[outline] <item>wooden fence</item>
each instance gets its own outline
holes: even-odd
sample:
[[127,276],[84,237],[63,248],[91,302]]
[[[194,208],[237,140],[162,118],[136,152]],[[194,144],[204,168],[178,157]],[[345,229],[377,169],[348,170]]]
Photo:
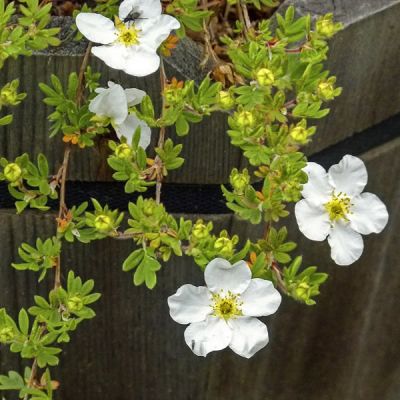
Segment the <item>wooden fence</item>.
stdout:
[[[189,258],[174,259],[159,273],[159,284],[153,291],[132,286],[131,275],[121,271],[122,262],[133,248],[131,243],[106,240],[88,245],[68,245],[62,259],[64,279],[68,268],[74,269],[85,279],[94,278],[102,297],[96,307],[97,317],[81,326],[65,349],[55,377],[61,384],[57,398],[64,400],[228,400],[398,400],[400,396],[400,326],[398,322],[400,275],[397,257],[400,226],[399,206],[400,138],[393,138],[361,154],[370,173],[367,190],[379,195],[389,208],[390,220],[383,234],[365,237],[365,250],[361,259],[350,267],[338,267],[330,260],[328,244],[309,241],[299,233],[293,218],[288,221],[291,239],[298,241],[306,263],[315,264],[331,275],[315,307],[305,307],[286,298],[277,314],[265,319],[270,332],[270,344],[250,360],[241,359],[229,351],[212,354],[205,359],[195,357],[183,341],[183,327],[170,320],[166,298],[184,283],[202,284],[202,275]],[[299,1],[293,1],[299,12],[323,13],[322,9],[334,12],[347,28],[333,40],[330,64],[345,92],[333,106],[331,116],[320,125],[319,139],[308,149],[309,155],[324,150],[328,155],[332,149],[331,162],[339,161],[331,146],[347,138],[360,137],[361,131],[399,112],[400,98],[400,1]],[[52,72],[65,76],[77,68],[82,48],[80,44],[7,64],[2,81],[20,76],[23,89],[31,96],[16,110],[15,122],[0,133],[0,154],[11,158],[25,151],[35,154],[43,150],[56,167],[61,159],[61,145],[47,137],[46,109],[36,88]],[[48,292],[46,284],[37,285],[35,273],[14,271],[9,265],[18,259],[17,249],[20,243],[37,237],[46,238],[54,234],[54,215],[28,211],[17,217],[14,210],[2,209],[0,213],[1,260],[0,265],[0,304],[15,314],[19,308],[31,306],[33,294]],[[225,183],[232,166],[240,167],[244,162],[239,152],[231,147],[225,133],[225,116],[214,117],[197,127],[183,141],[188,161],[181,173],[170,176],[170,183]],[[70,180],[108,180],[101,149],[74,155]],[[195,44],[186,41],[168,67],[168,74],[190,77],[196,67],[199,55]],[[260,230],[227,214],[202,216],[213,221],[217,229],[227,228],[243,237],[258,237]],[[109,74],[124,83],[144,89],[156,96],[160,89],[153,78],[127,81],[121,74]],[[16,356],[1,349],[0,367],[2,373],[10,369],[22,370],[24,364]],[[95,61],[93,65],[106,75],[106,68]]]

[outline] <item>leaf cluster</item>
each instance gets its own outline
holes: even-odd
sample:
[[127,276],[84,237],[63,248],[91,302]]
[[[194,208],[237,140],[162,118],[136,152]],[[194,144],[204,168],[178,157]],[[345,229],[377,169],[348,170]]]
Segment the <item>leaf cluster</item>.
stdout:
[[[82,148],[86,147],[90,147],[94,145],[94,139],[96,135],[105,133],[107,129],[91,120],[95,115],[89,111],[88,101],[80,105],[79,80],[77,73],[73,72],[69,76],[65,90],[60,80],[55,74],[51,74],[51,86],[43,83],[39,83],[39,87],[45,95],[44,103],[55,108],[55,111],[47,117],[51,121],[50,138],[62,132],[64,136],[63,141],[78,145]],[[97,80],[99,76],[91,73],[90,67],[86,72],[86,76],[92,78],[86,84],[89,89],[88,100],[89,100],[95,96],[94,90],[98,85]]]
[[49,198],[55,200],[58,196],[56,189],[56,184],[49,175],[49,168],[47,160],[43,154],[39,154],[37,160],[37,164],[31,162],[27,153],[16,158],[15,161],[11,162],[4,158],[0,158],[0,181],[7,181],[9,193],[16,199],[15,205],[18,213],[20,213],[27,207],[38,209],[42,211],[46,211],[50,208],[46,205]]
[[48,270],[54,268],[57,264],[61,251],[61,243],[59,239],[55,237],[47,239],[44,241],[38,238],[34,247],[26,243],[22,243],[18,249],[18,253],[20,257],[24,262],[22,263],[13,263],[12,266],[17,270],[30,270],[36,272],[40,272],[39,278],[39,282],[44,279]]

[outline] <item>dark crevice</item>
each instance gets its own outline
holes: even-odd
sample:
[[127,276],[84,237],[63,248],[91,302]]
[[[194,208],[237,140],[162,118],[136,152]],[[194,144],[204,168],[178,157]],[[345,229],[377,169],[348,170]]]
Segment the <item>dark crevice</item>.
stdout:
[[[231,212],[225,205],[224,199],[219,184],[207,184],[201,185],[164,183],[162,191],[162,200],[167,210],[172,213],[205,214],[222,214]],[[346,154],[360,155],[400,136],[400,114],[381,122],[381,123],[336,144],[310,157],[310,161],[316,162],[327,168],[336,163]],[[119,182],[86,182],[72,181],[67,183],[67,205],[71,206],[79,204],[92,198],[96,198],[101,204],[108,204],[112,209],[126,210],[129,201],[135,201],[140,194],[125,194],[124,189],[124,184]],[[0,209],[14,208],[14,199],[9,195],[6,182],[1,182],[0,187]],[[142,195],[148,197],[154,197],[154,189],[152,188]],[[49,201],[49,206],[53,209],[58,209],[58,201]],[[254,185],[258,188],[262,185],[258,183]]]

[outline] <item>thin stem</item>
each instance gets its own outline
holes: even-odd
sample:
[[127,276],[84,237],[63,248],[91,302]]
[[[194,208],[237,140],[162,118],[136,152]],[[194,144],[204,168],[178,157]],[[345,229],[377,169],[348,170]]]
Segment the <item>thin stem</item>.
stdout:
[[[34,360],[31,368],[31,372],[27,383],[27,387],[30,388],[32,387],[36,378],[38,368],[37,359],[35,358]],[[28,400],[28,394],[26,394],[23,400]]]
[[250,30],[252,26],[248,11],[246,3],[243,1],[241,1],[240,4],[242,10],[245,23],[247,31]]
[[[161,192],[163,176],[162,169],[162,162],[158,155],[155,157],[155,163],[158,167],[156,179],[156,203],[160,205],[161,199]],[[160,70],[160,83],[162,94],[162,116],[164,113],[165,107],[165,103],[164,90],[166,86],[167,79],[164,66],[163,60],[161,57]],[[160,127],[158,143],[158,148],[163,148],[165,141],[166,130],[165,126]]]
[[282,277],[282,273],[277,264],[276,261],[272,261],[271,267],[274,272],[277,279],[277,282],[278,286],[284,294],[288,294],[288,293],[285,282],[283,281]]
[[227,2],[225,9],[223,18],[225,22],[226,21],[227,21],[229,14],[231,10],[231,5]]
[[237,11],[238,16],[240,21],[245,28],[245,30],[244,32],[247,38],[248,31],[247,33],[247,26],[244,17],[243,12],[243,8],[242,10],[241,4],[237,3],[236,5]]
[[211,7],[220,4],[220,0],[215,0],[208,3],[207,1],[202,1],[202,4],[198,6],[198,9],[202,9],[207,10]]
[[69,159],[71,151],[71,146],[67,145],[64,151],[64,155],[63,162],[61,168],[60,189],[60,193],[59,212],[58,217],[61,218],[63,217],[67,208],[66,205],[65,201],[66,195],[66,180],[69,161]]
[[[65,147],[62,165],[57,172],[56,181],[60,186],[60,197],[58,218],[60,219],[64,217],[67,210],[65,199],[66,197],[66,183],[68,167],[71,151],[71,147],[69,144]],[[83,100],[84,84],[84,74],[89,61],[92,44],[93,43],[89,42],[79,72],[76,100],[77,105],[80,106]],[[56,289],[61,287],[61,258],[59,255],[55,266],[54,283],[54,288]],[[37,359],[34,358],[31,369],[31,373],[27,385],[28,388],[32,388],[38,372],[38,366]],[[28,400],[28,394],[26,394],[23,400]],[[44,325],[42,335],[46,329]]]
[[135,237],[143,235],[144,234],[140,232],[138,233],[128,233],[117,231],[118,232],[114,232],[109,235],[112,239],[121,240],[129,240],[135,238]]
[[76,99],[76,103],[80,106],[83,98],[84,86],[84,75],[89,62],[91,49],[92,47],[92,42],[89,42],[89,43],[86,49],[82,63],[80,68],[78,80],[78,86]]

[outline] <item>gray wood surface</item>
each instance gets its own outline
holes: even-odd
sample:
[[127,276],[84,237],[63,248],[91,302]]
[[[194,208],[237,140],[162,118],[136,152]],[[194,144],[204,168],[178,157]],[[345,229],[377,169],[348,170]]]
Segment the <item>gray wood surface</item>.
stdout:
[[[400,285],[398,266],[398,233],[400,229],[400,191],[398,182],[400,138],[362,155],[370,172],[367,190],[377,194],[389,207],[390,221],[382,235],[371,235],[365,238],[365,251],[361,259],[350,267],[338,267],[330,260],[328,244],[309,241],[301,236],[292,217],[288,220],[291,238],[299,241],[307,265],[317,264],[331,275],[315,307],[307,307],[286,298],[277,314],[265,319],[270,331],[270,345],[250,360],[241,359],[229,351],[219,352],[204,359],[195,357],[183,341],[184,328],[170,319],[165,299],[184,283],[203,284],[202,274],[188,258],[175,259],[163,268],[159,276],[159,284],[154,291],[133,287],[130,275],[121,271],[121,263],[131,249],[131,243],[107,240],[87,245],[68,246],[63,258],[63,277],[69,267],[85,278],[95,278],[97,288],[103,295],[96,307],[97,317],[81,326],[65,349],[55,379],[62,381],[58,399],[113,400],[317,400],[397,400],[400,392],[400,327],[398,323],[398,292]],[[14,316],[19,307],[31,305],[33,293],[46,291],[45,285],[37,286],[34,273],[14,271],[9,265],[17,259],[17,248],[20,242],[30,240],[38,235],[44,238],[54,233],[52,216],[29,212],[22,217],[15,216],[12,212],[3,210],[0,214],[2,253],[0,264],[0,306],[6,306]],[[260,234],[254,227],[226,216],[213,217],[218,227],[230,227],[244,238]],[[19,367],[18,358],[1,349],[0,371]]]
[[398,66],[400,62],[400,41],[395,39],[400,36],[400,0],[285,0],[277,11],[283,13],[289,5],[294,5],[298,15],[310,14],[314,17],[328,13],[333,13],[336,20],[344,23],[344,30],[338,33],[330,42],[330,52],[326,67],[338,78],[338,85],[344,88],[342,95],[335,100],[330,114],[318,123],[318,133],[312,143],[307,150],[310,155],[384,120],[400,111],[400,70]]
[[[334,102],[331,115],[319,123],[319,133],[307,150],[308,155],[317,152],[400,112],[400,43],[397,39],[400,35],[400,0],[357,0],[353,1],[291,0],[283,3],[281,11],[290,4],[294,3],[300,15],[310,12],[313,16],[333,11],[337,19],[345,23],[345,29],[332,40],[328,66],[338,77],[339,84],[344,87],[344,94]],[[0,83],[17,77],[21,78],[21,88],[30,95],[14,112],[15,122],[7,127],[0,127],[0,154],[12,158],[24,152],[35,155],[41,151],[45,153],[52,165],[57,165],[62,157],[63,144],[58,137],[51,140],[47,137],[48,127],[46,116],[51,110],[42,103],[42,95],[37,88],[38,82],[48,81],[50,73],[57,73],[65,81],[69,73],[78,69],[85,44],[68,41],[68,20],[59,17],[54,20],[54,24],[63,26],[64,43],[61,47],[26,58],[7,62],[0,77]],[[227,134],[226,115],[215,114],[200,125],[194,125],[189,136],[177,139],[171,130],[167,133],[184,146],[183,155],[186,161],[182,169],[171,173],[167,180],[179,183],[216,183],[227,182],[232,167],[243,167],[246,163],[239,150],[231,146]],[[96,149],[90,149],[73,156],[70,179],[88,181],[110,179],[110,172],[105,168],[106,140]],[[202,55],[198,47],[191,40],[184,40],[172,57],[167,60],[167,74],[171,77],[199,79],[205,72],[199,66]],[[158,74],[143,78],[137,79],[109,69],[101,62],[93,58],[92,66],[103,74],[104,84],[109,77],[127,86],[136,87],[146,90],[154,99],[158,99],[160,90]],[[158,133],[154,130],[154,140]]]

